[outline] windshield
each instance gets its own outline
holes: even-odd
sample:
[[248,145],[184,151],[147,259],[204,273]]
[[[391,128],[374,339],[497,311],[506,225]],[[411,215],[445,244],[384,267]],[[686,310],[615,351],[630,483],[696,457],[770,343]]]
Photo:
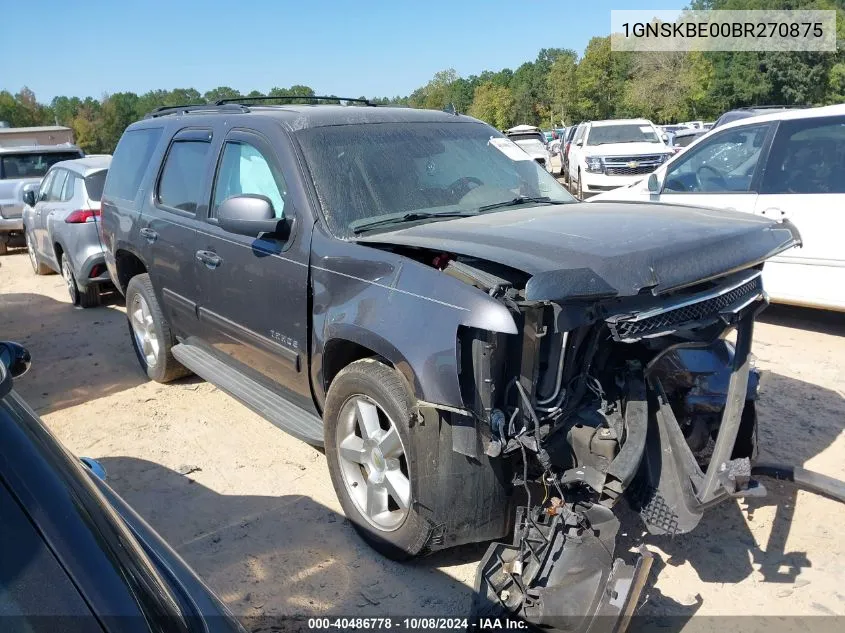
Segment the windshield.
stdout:
[[628,143],[639,142],[660,143],[662,142],[656,133],[653,127],[649,125],[629,124],[621,125],[594,126],[590,129],[586,144],[592,146],[614,143]]
[[517,146],[518,145],[527,151],[536,153],[539,152],[541,153],[546,150],[546,146],[542,142],[535,138],[519,140],[511,139],[516,141]]
[[559,183],[519,147],[486,124],[459,121],[453,122],[390,123],[330,126],[300,130],[297,135],[310,170],[329,229],[337,237],[350,237],[361,227],[395,216],[398,221],[435,221],[439,215],[452,216],[498,211],[502,203],[530,204],[541,197],[547,203],[566,203],[576,201]]
[[0,155],[0,179],[42,178],[53,164],[62,161],[80,158],[82,154],[77,151],[72,152],[31,152],[16,154],[6,154]]

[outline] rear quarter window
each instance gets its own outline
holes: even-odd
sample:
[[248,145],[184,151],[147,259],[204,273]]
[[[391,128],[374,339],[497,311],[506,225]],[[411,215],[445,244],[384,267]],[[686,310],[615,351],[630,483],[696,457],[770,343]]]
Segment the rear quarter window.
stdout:
[[102,197],[107,174],[107,170],[103,170],[92,174],[85,178],[85,187],[89,199],[93,201],[100,201]]
[[[114,198],[128,200],[133,200],[138,192],[143,176],[149,164],[151,157],[162,134],[162,128],[145,128],[127,131],[122,137],[115,150],[102,195],[108,198]],[[94,193],[89,188],[89,194]]]

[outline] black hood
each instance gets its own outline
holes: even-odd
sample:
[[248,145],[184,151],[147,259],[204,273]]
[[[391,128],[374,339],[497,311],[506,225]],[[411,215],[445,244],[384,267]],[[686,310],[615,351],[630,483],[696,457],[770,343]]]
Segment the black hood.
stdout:
[[781,223],[750,214],[686,206],[648,203],[597,202],[528,207],[418,225],[404,229],[357,238],[360,243],[412,246],[481,258],[520,270],[532,276],[526,287],[526,298],[530,300],[553,300],[637,295],[645,287],[658,294],[755,265],[800,242],[800,236],[794,226],[787,222]]

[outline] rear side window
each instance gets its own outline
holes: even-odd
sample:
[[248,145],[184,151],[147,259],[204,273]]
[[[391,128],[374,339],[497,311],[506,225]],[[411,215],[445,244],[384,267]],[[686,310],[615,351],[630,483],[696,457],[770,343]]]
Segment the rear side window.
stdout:
[[158,202],[163,206],[193,213],[195,212],[203,190],[203,183],[207,168],[208,152],[211,144],[203,141],[175,141],[168,152],[160,178],[158,190]]
[[845,194],[845,117],[826,117],[782,122],[775,138],[764,175],[761,194]]
[[53,180],[49,191],[47,200],[53,202],[62,200],[62,193],[68,174],[67,170],[57,169],[55,177]]
[[60,201],[65,202],[70,201],[73,197],[77,179],[78,181],[78,177],[69,172],[60,196]]
[[162,134],[162,128],[148,128],[128,131],[122,137],[115,151],[105,184],[104,196],[132,201],[137,193],[153,152]]
[[105,182],[108,171],[104,170],[90,175],[85,178],[85,186],[89,200],[100,202],[102,197]]

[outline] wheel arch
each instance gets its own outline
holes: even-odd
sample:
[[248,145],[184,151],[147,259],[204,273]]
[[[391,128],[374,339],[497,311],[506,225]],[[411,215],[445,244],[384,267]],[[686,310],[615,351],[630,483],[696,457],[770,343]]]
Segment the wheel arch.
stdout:
[[370,357],[375,357],[398,371],[408,383],[411,393],[420,398],[421,388],[418,379],[409,362],[398,349],[381,336],[373,332],[346,324],[335,324],[340,327],[331,327],[331,332],[322,343],[322,347],[312,362],[312,377],[320,409],[322,407],[331,382],[342,369],[355,361]]
[[133,250],[121,247],[116,250],[114,256],[115,260],[116,276],[115,280],[121,293],[125,296],[127,287],[132,277],[141,274],[148,273],[148,269],[146,265],[139,255]]

